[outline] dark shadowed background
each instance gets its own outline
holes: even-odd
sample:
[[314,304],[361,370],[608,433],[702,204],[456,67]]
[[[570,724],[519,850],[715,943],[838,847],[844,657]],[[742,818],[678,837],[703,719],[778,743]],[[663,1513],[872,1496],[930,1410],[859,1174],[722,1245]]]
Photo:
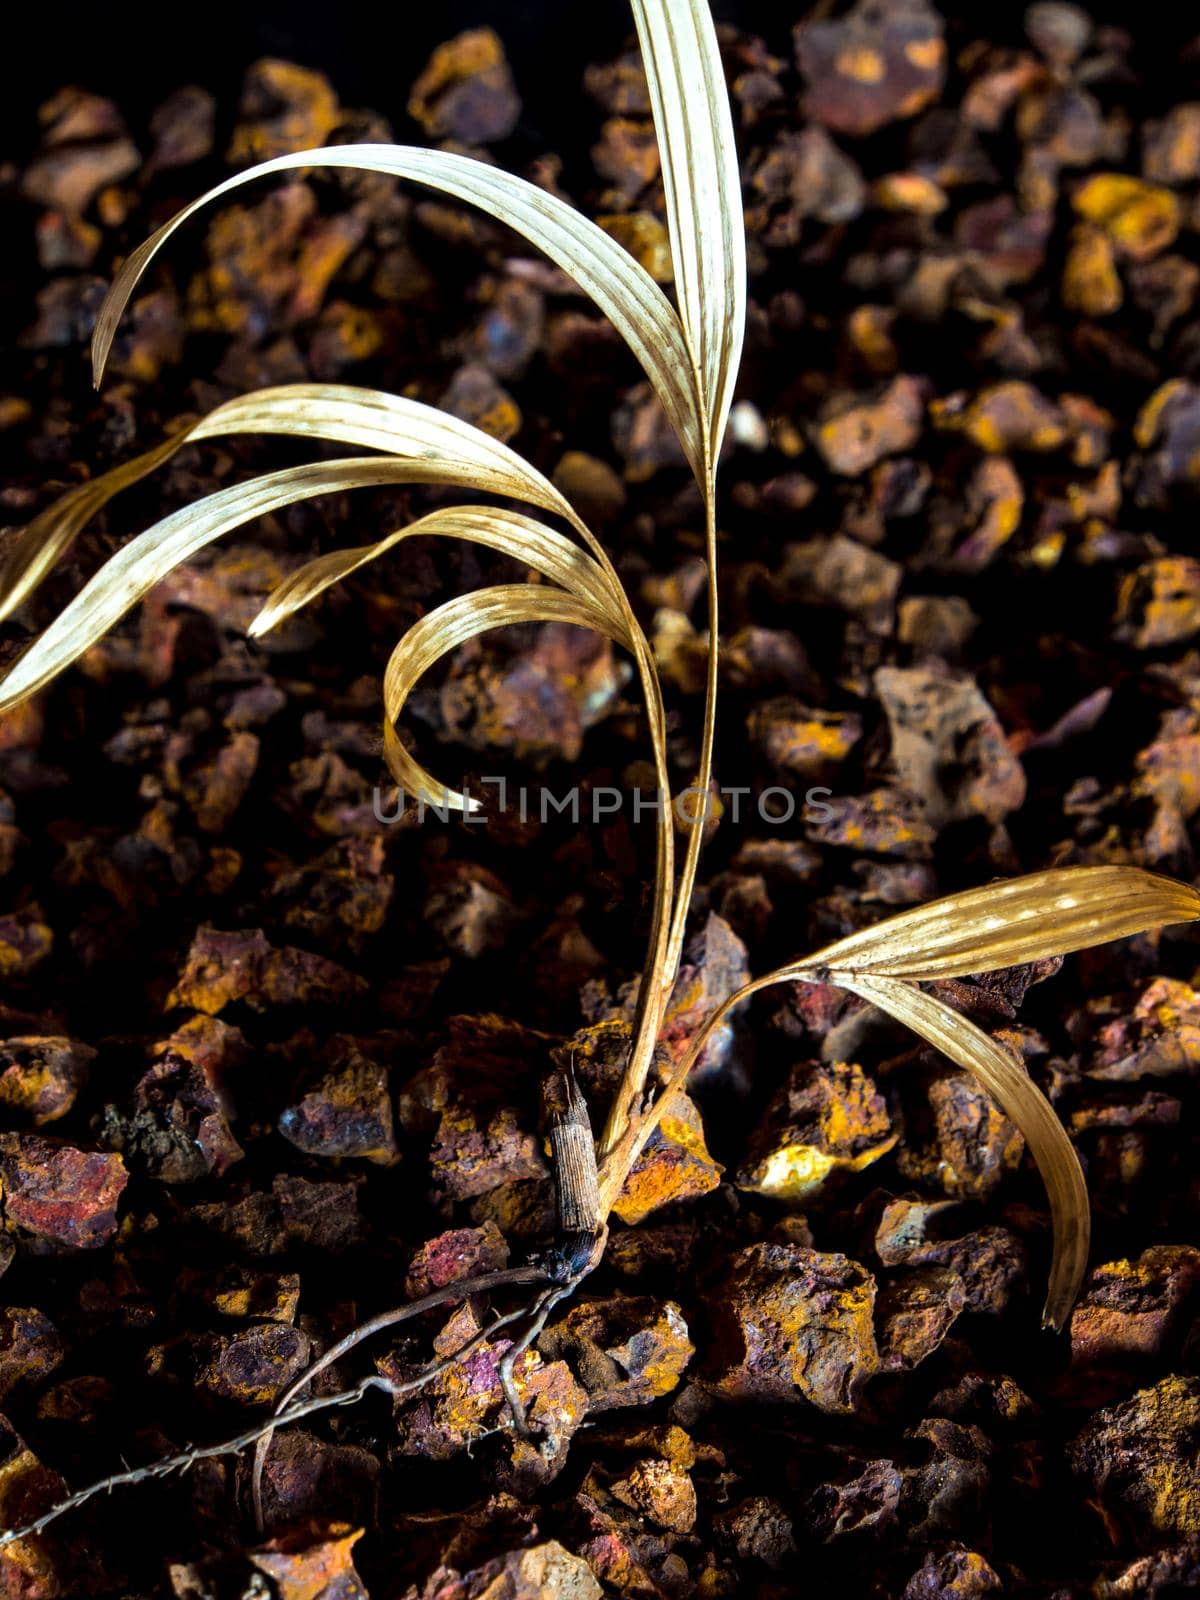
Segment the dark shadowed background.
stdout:
[[[35,141],[35,107],[55,89],[72,82],[116,99],[134,123],[181,83],[200,83],[223,98],[237,92],[245,66],[262,55],[274,55],[327,71],[344,104],[367,106],[391,118],[400,139],[413,133],[404,113],[408,90],[434,45],[467,27],[489,22],[503,37],[526,110],[516,143],[540,150],[554,147],[579,92],[582,68],[615,52],[631,26],[627,0],[433,0],[339,0],[186,0],[173,4],[158,0],[29,0],[6,19],[0,58],[0,158],[18,156]],[[714,14],[761,34],[779,54],[790,55],[790,26],[812,11],[839,10],[843,7],[795,0],[713,0]],[[1167,68],[1174,45],[1195,32],[1195,4],[1159,5],[1163,65]],[[1025,0],[999,0],[987,7],[989,38],[1019,40]],[[1086,6],[1095,18],[1118,23],[1140,16],[1143,40],[1145,9],[1123,0]],[[977,14],[978,1],[949,0],[938,8],[951,16]]]

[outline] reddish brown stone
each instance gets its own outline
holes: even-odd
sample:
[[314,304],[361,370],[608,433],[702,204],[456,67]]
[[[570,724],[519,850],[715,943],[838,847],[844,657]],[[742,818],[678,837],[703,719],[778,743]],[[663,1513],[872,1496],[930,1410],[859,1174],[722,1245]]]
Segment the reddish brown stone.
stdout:
[[337,1053],[342,1062],[296,1104],[282,1109],[277,1125],[284,1138],[307,1154],[325,1157],[357,1157],[389,1165],[397,1154],[387,1069],[363,1054],[353,1043],[347,1042]]
[[0,1402],[6,1402],[13,1392],[41,1384],[63,1362],[67,1347],[58,1330],[45,1314],[33,1308],[9,1307],[0,1312]]
[[880,668],[874,681],[888,718],[892,741],[891,758],[903,787],[922,798],[928,819],[937,826],[978,816],[995,823],[1024,802],[1027,783],[1020,763],[1010,750],[997,717],[973,681],[919,668]]
[[508,1246],[496,1225],[489,1221],[481,1227],[450,1230],[424,1242],[409,1264],[405,1280],[405,1299],[416,1299],[459,1279],[502,1269],[508,1262]]
[[309,1338],[299,1329],[273,1321],[250,1327],[222,1341],[210,1359],[202,1365],[196,1375],[198,1385],[219,1398],[250,1406],[273,1404],[309,1364],[311,1351]]
[[289,1004],[343,1004],[366,991],[365,980],[327,959],[296,948],[272,946],[260,929],[224,933],[206,925],[196,933],[184,968],[166,1003],[171,1006],[186,1006],[214,1016],[236,1000],[258,1010]]
[[54,940],[52,929],[43,921],[35,907],[22,911],[0,915],[0,978],[19,981],[34,972],[50,954]]
[[110,1239],[117,1228],[116,1207],[129,1176],[119,1156],[83,1151],[33,1134],[0,1134],[0,1175],[3,1181],[3,1204],[6,1218],[34,1234],[72,1248],[85,1249],[100,1247]]
[[[436,1460],[448,1459],[469,1448],[478,1436],[504,1423],[505,1402],[497,1368],[512,1341],[506,1337],[486,1341],[423,1388],[415,1399],[396,1401],[401,1453]],[[561,1360],[546,1364],[536,1350],[530,1349],[521,1355],[514,1368],[514,1381],[527,1409],[530,1427],[545,1436],[547,1458],[564,1459],[568,1442],[589,1409],[588,1396]],[[434,1341],[435,1354],[442,1357],[454,1354],[478,1333],[484,1324],[470,1301],[457,1310]],[[411,1375],[405,1363],[386,1357],[379,1364],[385,1375],[399,1381]],[[519,1452],[523,1441],[517,1440],[515,1446]]]
[[808,114],[835,130],[857,135],[870,134],[894,119],[913,116],[940,93],[945,73],[945,51],[941,19],[926,0],[860,0],[848,13],[836,19],[803,21],[794,30],[797,61],[808,86],[805,103]]
[[338,1256],[360,1239],[364,1223],[358,1209],[356,1187],[353,1183],[319,1182],[282,1174],[273,1180],[270,1193],[253,1193],[231,1204],[215,1202],[196,1207],[196,1217],[251,1256],[270,1259],[292,1249],[309,1249]]
[[716,1532],[733,1549],[740,1559],[758,1561],[773,1571],[783,1567],[796,1550],[793,1521],[779,1501],[760,1495],[749,1497],[727,1511],[722,1511],[715,1520]]
[[1191,986],[1174,978],[1154,978],[1144,989],[1131,1012],[1106,1024],[1099,1030],[1090,1074],[1098,1079],[1124,1081],[1194,1073],[1200,1066],[1200,996]]
[[1200,1291],[1200,1250],[1187,1245],[1148,1247],[1136,1261],[1118,1260],[1094,1268],[1070,1319],[1072,1359],[1084,1364],[1143,1360],[1163,1354],[1179,1333],[1184,1317]]
[[846,1257],[793,1246],[757,1244],[739,1252],[712,1308],[717,1332],[718,1390],[734,1399],[773,1402],[807,1401],[824,1411],[847,1414],[857,1409],[862,1383],[880,1367],[871,1318],[875,1299],[875,1281],[863,1267]]
[[986,1596],[1003,1594],[1003,1581],[983,1555],[971,1550],[952,1550],[940,1553],[930,1553],[905,1586],[902,1600],[983,1600]]
[[567,1359],[587,1389],[591,1413],[635,1405],[645,1405],[676,1388],[695,1351],[680,1307],[671,1301],[615,1295],[607,1299],[580,1300],[546,1330],[540,1345],[550,1357]]
[[128,1114],[111,1105],[105,1109],[105,1141],[164,1183],[188,1183],[210,1174],[219,1176],[244,1155],[232,1129],[233,1104],[224,1079],[229,1068],[240,1064],[246,1052],[240,1032],[208,1017],[196,1017],[158,1047],[158,1058],[136,1085]]
[[888,1371],[905,1371],[915,1367],[940,1346],[967,1302],[961,1277],[952,1268],[930,1267],[898,1275],[885,1281],[876,1304],[878,1339],[882,1369]]
[[891,631],[896,597],[902,577],[901,569],[896,563],[843,536],[837,535],[830,538],[789,545],[784,550],[778,578],[781,599],[790,604],[795,602],[839,610],[861,620],[872,632],[886,634]]
[[1200,1533],[1200,1484],[1195,1471],[1196,1442],[1200,1434],[1200,1380],[1172,1375],[1136,1393],[1130,1399],[1096,1413],[1066,1451],[1070,1466],[1137,1545],[1151,1545]]
[[501,41],[491,28],[470,29],[437,48],[413,86],[407,110],[430,137],[455,139],[469,144],[487,144],[505,139],[515,128],[521,109]]
[[89,1066],[97,1053],[89,1045],[61,1036],[28,1036],[11,1038],[0,1044],[0,1102],[10,1114],[38,1128],[68,1113],[86,1079]]

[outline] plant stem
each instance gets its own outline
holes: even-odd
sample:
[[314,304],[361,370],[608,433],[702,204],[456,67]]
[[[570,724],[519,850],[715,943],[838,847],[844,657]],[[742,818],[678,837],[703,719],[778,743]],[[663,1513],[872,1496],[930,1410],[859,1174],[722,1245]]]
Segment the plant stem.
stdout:
[[[700,800],[698,814],[690,814],[688,842],[675,894],[664,958],[658,969],[656,992],[648,995],[644,978],[630,1056],[600,1143],[601,1160],[613,1157],[631,1123],[639,1116],[662,1021],[677,977],[708,810],[712,774],[719,667],[719,609],[717,577],[715,463],[706,458],[703,491],[705,507],[705,553],[707,576],[708,645],[704,712],[699,760],[694,787]],[[600,1191],[609,1206],[619,1190],[621,1179],[610,1171]]]

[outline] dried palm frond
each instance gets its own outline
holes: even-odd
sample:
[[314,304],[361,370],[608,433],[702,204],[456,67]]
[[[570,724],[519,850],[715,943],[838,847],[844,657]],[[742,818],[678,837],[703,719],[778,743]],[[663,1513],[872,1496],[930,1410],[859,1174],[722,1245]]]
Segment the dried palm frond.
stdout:
[[[518,454],[471,426],[408,399],[343,385],[303,384],[265,390],[228,403],[136,459],[65,495],[26,528],[0,573],[0,619],[24,603],[96,511],[188,444],[242,432],[309,438],[378,454],[291,467],[222,490],[156,523],[114,555],[0,679],[0,712],[40,690],[110,628],[166,574],[222,534],[271,509],[335,490],[379,484],[420,483],[503,497],[564,523],[565,533],[521,511],[474,504],[435,511],[367,546],[327,552],[293,572],[267,600],[249,631],[258,637],[416,534],[462,537],[510,554],[545,581],[501,585],[453,599],[421,618],[395,645],[384,674],[384,755],[395,778],[416,797],[469,810],[476,802],[447,789],[404,749],[395,724],[417,679],[457,646],[487,629],[530,620],[557,620],[593,628],[633,654],[660,793],[670,789],[662,693],[651,649],[608,554],[568,501]],[[324,166],[391,174],[485,209],[570,274],[624,338],[663,405],[703,497],[709,619],[708,667],[695,789],[706,797],[712,778],[717,686],[717,466],[739,365],[746,308],[746,261],[736,149],[716,36],[706,0],[632,0],[659,146],[678,308],[616,240],[560,199],[498,169],[459,154],[387,145],[345,145],[286,155],[238,173],[184,209],[126,259],[101,309],[93,341],[94,376],[99,383],[120,315],[159,248],[200,208],[261,177]],[[1158,925],[1200,917],[1197,891],[1131,868],[1056,870],[950,897],[852,935],[747,985],[710,1015],[655,1100],[647,1104],[647,1086],[660,1024],[677,974],[703,833],[703,808],[693,815],[677,884],[669,809],[658,805],[653,920],[627,1064],[599,1144],[600,1230],[640,1152],[716,1026],[737,1004],[771,983],[835,982],[894,1017],[980,1079],[1023,1132],[1048,1188],[1056,1238],[1046,1319],[1061,1326],[1087,1260],[1088,1206],[1080,1163],[1054,1110],[1018,1062],[950,1007],[918,987],[921,982],[1064,953]]]
[[917,987],[919,980],[972,974],[1008,965],[1053,957],[1164,925],[1200,920],[1200,892],[1189,886],[1133,867],[1083,867],[1051,870],[953,895],[884,921],[752,981],[728,998],[706,1019],[654,1102],[600,1169],[602,1202],[610,1206],[676,1089],[684,1083],[714,1031],[729,1013],[757,992],[783,982],[833,983],[861,997],[903,1023],[978,1079],[1024,1135],[1049,1193],[1054,1229],[1053,1259],[1043,1321],[1061,1329],[1077,1294],[1086,1265],[1090,1227],[1087,1191],[1078,1157],[1055,1111],[1021,1065],[960,1013]]

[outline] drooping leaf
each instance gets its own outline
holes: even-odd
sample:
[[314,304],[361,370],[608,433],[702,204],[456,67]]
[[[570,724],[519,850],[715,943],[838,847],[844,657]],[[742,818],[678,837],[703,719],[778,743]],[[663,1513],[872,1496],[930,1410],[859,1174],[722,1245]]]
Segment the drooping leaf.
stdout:
[[513,557],[603,612],[612,627],[623,629],[623,618],[607,576],[592,558],[551,528],[519,513],[498,508],[469,506],[442,509],[426,515],[371,545],[329,552],[292,571],[272,593],[248,629],[251,637],[260,637],[306,606],[329,588],[410,538],[420,536],[455,537],[486,545]]
[[548,256],[580,285],[629,345],[663,405],[697,477],[702,481],[704,468],[703,419],[705,415],[678,315],[654,280],[620,244],[569,205],[531,183],[474,159],[446,151],[382,144],[348,144],[282,155],[233,175],[181,210],[127,257],[101,306],[92,341],[93,371],[98,385],[121,314],[148,263],[177,228],[204,206],[244,184],[275,173],[327,166],[385,173],[431,187],[458,200],[477,206],[511,227]]
[[915,986],[895,978],[863,975],[856,978],[838,977],[837,982],[900,1021],[978,1079],[1023,1134],[1040,1171],[1050,1202],[1054,1232],[1053,1256],[1043,1321],[1060,1329],[1071,1311],[1086,1267],[1090,1236],[1089,1198],[1078,1157],[1055,1110],[1019,1064],[964,1016]]
[[803,962],[807,968],[819,963],[836,973],[868,974],[921,980],[964,975],[1061,955],[1157,927],[1200,919],[1200,893],[1188,885],[1132,867],[1100,866],[1053,869],[955,894],[899,914],[832,944]]
[[[426,473],[424,463],[380,455],[296,466],[233,485],[168,516],[120,548],[17,660],[0,682],[0,712],[42,688],[107,633],[163,577],[221,535],[261,515],[298,501],[333,491],[410,482]],[[560,536],[553,536],[580,561],[591,561]]]
[[499,585],[453,598],[419,620],[406,632],[391,655],[384,676],[384,757],[396,782],[406,792],[437,807],[465,811],[478,811],[478,803],[463,793],[445,787],[407,752],[395,731],[395,723],[413,686],[437,661],[469,639],[493,628],[524,622],[563,622],[594,629],[630,649],[633,643],[611,612],[560,590],[530,585]]
[[83,528],[116,493],[146,477],[187,442],[189,433],[178,433],[144,453],[102,475],[68,491],[25,526],[11,546],[0,571],[0,621],[5,620],[32,593],[67,550]]
[[58,561],[87,522],[119,492],[146,477],[186,443],[244,433],[308,438],[386,452],[413,464],[409,481],[442,484],[519,499],[569,519],[585,537],[587,533],[557,488],[507,446],[468,423],[419,402],[373,390],[333,384],[295,384],[260,390],[224,403],[195,424],[159,444],[155,448],[68,492],[29,523],[15,542],[0,574],[0,620],[11,614]]
[[684,328],[700,374],[711,462],[715,462],[724,432],[741,354],[746,310],[746,260],[740,177],[730,107],[708,0],[631,0],[648,82],[660,154],[675,280]]

